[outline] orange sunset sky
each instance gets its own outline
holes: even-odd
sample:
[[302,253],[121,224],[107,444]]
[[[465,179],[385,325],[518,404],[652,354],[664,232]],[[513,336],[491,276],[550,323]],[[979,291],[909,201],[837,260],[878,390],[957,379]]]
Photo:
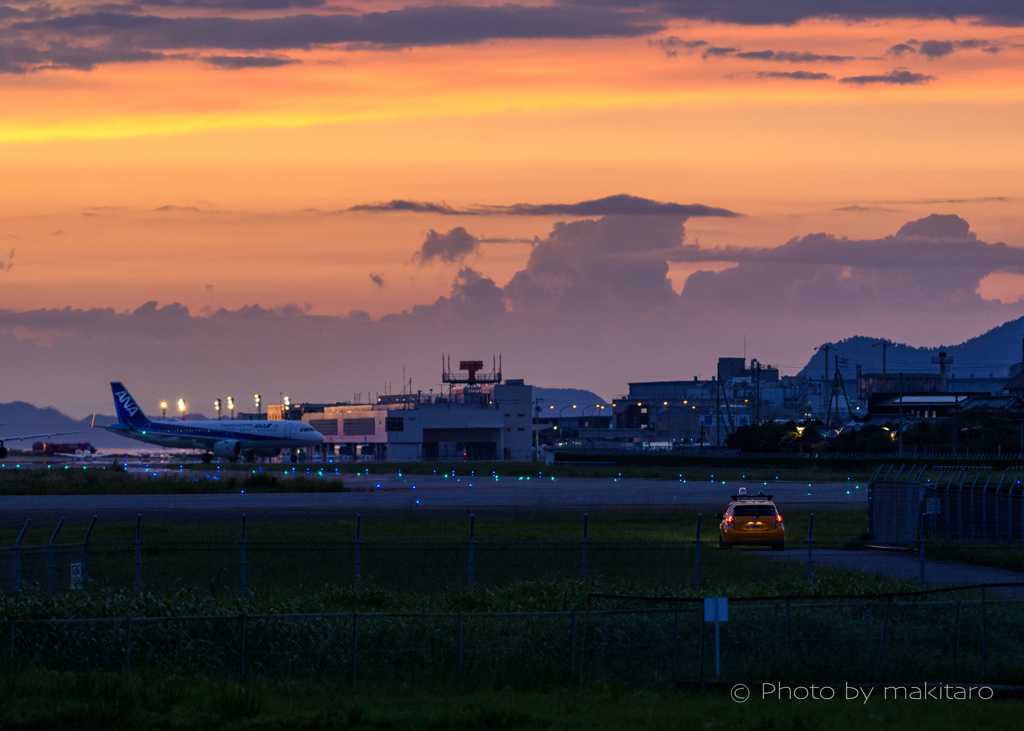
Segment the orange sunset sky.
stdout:
[[[826,2],[752,3],[608,1],[516,4],[219,0],[95,5],[0,0],[0,117],[0,309],[9,315],[0,330],[10,343],[52,348],[44,327],[17,319],[17,313],[53,309],[133,311],[148,301],[183,304],[194,319],[248,305],[297,306],[308,315],[344,317],[359,309],[373,320],[452,296],[459,272],[467,268],[505,292],[507,312],[515,310],[508,286],[557,225],[601,217],[566,209],[518,214],[513,204],[567,205],[623,194],[662,203],[701,204],[741,215],[686,215],[679,247],[771,249],[814,232],[874,242],[931,213],[965,218],[978,242],[1007,244],[1011,258],[977,274],[978,311],[950,304],[948,322],[912,330],[867,313],[840,332],[812,328],[808,342],[872,332],[921,345],[962,340],[1019,314],[1024,271],[1012,258],[1024,245],[1024,8],[998,0],[926,3]],[[727,256],[646,254],[666,266],[672,293],[680,296],[694,271],[721,272],[738,265]],[[461,226],[474,243],[431,257],[424,244]],[[395,200],[445,204],[445,210],[348,210]],[[622,371],[587,383],[606,390],[634,375]],[[782,354],[775,359],[800,366],[807,358]]]

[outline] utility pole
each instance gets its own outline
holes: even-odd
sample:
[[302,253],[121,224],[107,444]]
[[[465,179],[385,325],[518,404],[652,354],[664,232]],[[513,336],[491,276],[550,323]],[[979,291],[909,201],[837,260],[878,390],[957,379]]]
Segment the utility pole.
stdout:
[[882,365],[883,383],[887,374],[886,363],[886,349],[892,344],[886,340],[882,340],[873,344],[872,347],[882,347]]
[[902,433],[903,417],[903,389],[904,381],[902,372],[900,372],[899,377],[900,394],[899,407],[898,439],[898,456],[902,458],[903,450],[903,437]]
[[931,360],[933,364],[938,364],[940,368],[940,373],[939,386],[940,392],[948,392],[946,369],[947,366],[953,364],[953,357],[947,357],[947,353],[943,351],[937,356],[933,356]]

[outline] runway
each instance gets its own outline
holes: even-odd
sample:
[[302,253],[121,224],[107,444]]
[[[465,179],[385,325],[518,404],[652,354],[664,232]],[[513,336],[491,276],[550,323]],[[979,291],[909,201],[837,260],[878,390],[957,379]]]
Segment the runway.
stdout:
[[742,486],[752,495],[762,490],[772,495],[783,513],[788,509],[866,510],[867,485],[853,482],[805,483],[783,482],[731,482],[569,478],[463,477],[379,475],[344,475],[345,492],[329,492],[333,479],[325,477],[325,492],[292,493],[28,496],[0,496],[0,524],[60,519],[81,520],[95,515],[105,520],[133,519],[140,514],[146,519],[181,520],[228,520],[244,514],[253,519],[297,519],[347,517],[361,514],[369,516],[442,515],[476,514],[483,515],[568,512],[633,511],[687,509],[721,512]]

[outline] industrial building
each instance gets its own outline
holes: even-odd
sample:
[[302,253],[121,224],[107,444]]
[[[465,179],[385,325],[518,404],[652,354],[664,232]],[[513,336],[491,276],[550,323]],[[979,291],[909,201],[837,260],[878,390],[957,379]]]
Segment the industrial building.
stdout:
[[268,418],[300,420],[308,423],[324,436],[324,455],[356,459],[363,458],[381,461],[529,461],[534,459],[532,416],[533,387],[520,380],[502,380],[500,368],[481,376],[482,361],[462,361],[459,370],[444,369],[443,380],[450,387],[445,394],[402,393],[379,396],[373,404],[281,404],[268,406]]

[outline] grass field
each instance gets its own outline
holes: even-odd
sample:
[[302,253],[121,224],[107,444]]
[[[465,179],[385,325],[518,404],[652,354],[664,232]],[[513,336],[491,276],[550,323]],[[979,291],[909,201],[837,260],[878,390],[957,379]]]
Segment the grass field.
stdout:
[[1015,727],[1024,708],[1022,700],[961,701],[943,700],[910,701],[879,698],[882,688],[868,700],[845,701],[842,686],[834,700],[801,701],[761,698],[761,687],[752,687],[753,697],[743,705],[732,702],[726,689],[640,690],[605,687],[562,688],[545,692],[523,692],[453,687],[449,684],[412,687],[400,684],[361,688],[326,683],[210,681],[165,674],[31,672],[0,675],[0,730],[60,728],[106,731],[164,729],[209,729],[219,731],[295,731],[327,729],[346,731],[569,731],[582,730],[711,731],[739,729],[758,731],[864,730],[968,731]]
[[0,469],[0,495],[60,495],[105,494],[123,495],[134,494],[195,494],[253,492],[336,492],[345,490],[341,475],[320,476],[315,469],[311,476],[297,475],[286,478],[270,472],[255,472],[251,469],[219,470],[218,465],[206,466],[203,470],[187,467],[179,474],[152,473],[133,468],[127,471],[107,467],[55,466],[39,469]]

